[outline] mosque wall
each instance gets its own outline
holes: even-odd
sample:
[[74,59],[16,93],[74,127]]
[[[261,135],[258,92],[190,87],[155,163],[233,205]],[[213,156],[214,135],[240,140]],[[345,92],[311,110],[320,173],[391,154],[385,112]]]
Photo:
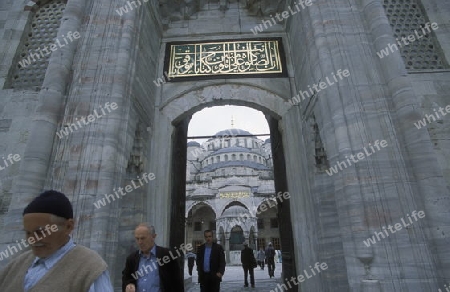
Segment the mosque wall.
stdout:
[[[53,188],[65,192],[74,204],[78,226],[74,236],[77,241],[99,252],[107,261],[117,287],[125,256],[132,247],[132,229],[139,221],[150,221],[157,226],[159,244],[167,245],[169,241],[172,138],[175,124],[205,107],[229,104],[250,106],[278,119],[284,147],[293,226],[297,272],[317,262],[328,262],[328,271],[301,284],[301,291],[432,291],[450,282],[447,235],[449,231],[449,187],[448,116],[426,119],[440,107],[446,109],[449,104],[448,69],[408,72],[400,53],[394,52],[384,59],[376,54],[396,41],[381,0],[317,1],[288,18],[285,23],[271,26],[257,36],[282,37],[287,60],[288,78],[226,78],[188,82],[164,82],[163,62],[166,42],[179,40],[242,39],[256,36],[251,29],[262,23],[254,4],[231,1],[210,1],[199,11],[192,1],[181,10],[164,0],[160,6],[152,1],[120,16],[116,10],[123,5],[121,1],[68,0],[58,33],[59,37],[78,30],[82,37],[55,52],[50,58],[42,88],[14,89],[8,87],[12,67],[18,60],[18,51],[30,29],[34,4],[29,1],[1,1],[0,10],[0,92],[0,167],[6,166],[8,155],[18,154],[20,159],[0,172],[0,223],[2,227],[0,250],[24,236],[21,231],[21,213],[27,202],[44,188]],[[429,19],[440,26],[435,32],[442,53],[449,61],[450,47],[449,3],[441,0],[429,0],[423,5]],[[422,209],[427,216],[401,232],[367,246],[363,242],[379,231]],[[155,173],[155,180],[128,196],[96,208],[94,203],[146,173]],[[97,121],[60,138],[57,134],[91,113],[107,110]],[[348,156],[371,151],[356,163],[350,163]],[[317,168],[318,148],[326,153],[320,159],[327,167]],[[268,16],[275,11],[268,0],[262,15]],[[387,146],[373,151],[376,141],[386,141]],[[420,119],[428,124],[420,129],[415,126]],[[340,166],[334,174],[327,173],[329,167]],[[312,127],[317,127],[321,146],[317,148],[317,133]],[[320,83],[325,82],[326,89],[317,90]]]

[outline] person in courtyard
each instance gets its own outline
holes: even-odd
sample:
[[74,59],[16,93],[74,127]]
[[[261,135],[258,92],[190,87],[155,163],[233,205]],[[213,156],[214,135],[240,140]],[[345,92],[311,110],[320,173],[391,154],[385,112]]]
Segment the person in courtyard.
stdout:
[[268,246],[265,251],[265,255],[267,260],[268,271],[269,275],[270,278],[274,277],[275,263],[274,259],[275,255],[275,250],[273,247],[271,241],[270,243],[269,241]]
[[137,244],[139,248],[127,257],[125,267],[122,273],[122,292],[184,292],[184,280],[181,274],[181,268],[178,262],[178,258],[173,256],[168,249],[155,244],[156,235],[154,226],[146,223],[141,223],[135,229],[134,233]]
[[213,242],[213,230],[205,230],[204,233],[205,243],[199,246],[197,250],[196,265],[197,265],[198,277],[201,292],[220,292],[220,284],[225,271],[226,262],[225,261],[225,255],[223,247],[217,243]]
[[41,292],[54,291],[77,292],[113,292],[109,274],[106,263],[95,251],[74,243],[70,235],[74,229],[73,208],[68,198],[62,193],[53,190],[49,190],[42,193],[29,203],[23,211],[23,224],[27,240],[21,240],[24,245],[28,242],[32,248],[13,259],[0,273],[0,291],[17,292],[32,291]]
[[190,276],[192,276],[192,273],[195,262],[196,256],[192,251],[189,251],[186,255],[187,261],[188,259],[188,271]]
[[250,283],[252,288],[255,288],[254,272],[254,268],[257,267],[256,259],[255,258],[253,253],[253,249],[249,247],[247,242],[243,242],[244,248],[241,252],[241,260],[242,266],[244,270],[244,287],[248,287],[248,274],[250,274]]
[[263,247],[260,247],[260,249],[257,254],[257,259],[259,267],[260,265],[261,270],[264,270],[265,255],[265,251],[264,251]]

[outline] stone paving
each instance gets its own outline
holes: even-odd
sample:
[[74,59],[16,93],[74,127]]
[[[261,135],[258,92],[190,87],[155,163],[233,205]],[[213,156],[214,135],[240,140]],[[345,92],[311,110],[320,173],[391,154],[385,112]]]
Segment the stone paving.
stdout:
[[[244,274],[243,270],[241,266],[227,266],[225,272],[221,286],[221,292],[255,291],[262,292],[269,292],[277,287],[277,285],[281,280],[282,263],[276,263],[275,274],[275,278],[269,278],[267,269],[267,265],[263,271],[258,267],[254,270],[255,278],[255,288],[249,288],[244,287]],[[196,266],[194,266],[193,274],[192,279],[192,283],[186,285],[186,292],[200,292],[200,287],[197,282],[198,278],[196,270]],[[186,264],[185,271],[185,277],[190,278],[187,271],[189,271]]]

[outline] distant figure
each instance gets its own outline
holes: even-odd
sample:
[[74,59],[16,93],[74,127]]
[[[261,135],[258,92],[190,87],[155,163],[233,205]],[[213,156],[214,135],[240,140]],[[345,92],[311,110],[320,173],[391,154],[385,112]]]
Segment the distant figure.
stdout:
[[281,250],[277,250],[276,253],[277,251],[278,259],[278,263],[282,263],[282,254]]
[[260,265],[261,270],[264,270],[264,266],[265,258],[266,258],[265,256],[265,252],[263,248],[264,247],[260,247],[260,249],[257,254],[257,259],[259,267]]
[[267,247],[265,253],[267,259],[268,271],[270,278],[274,277],[275,264],[274,260],[275,254],[275,250],[273,247],[271,242],[269,242]]
[[195,263],[196,257],[196,255],[190,251],[186,254],[186,258],[188,259],[188,263],[189,275],[192,276],[192,271]]
[[254,268],[257,267],[256,260],[253,254],[253,250],[252,249],[248,247],[248,243],[244,241],[244,248],[241,252],[241,261],[244,271],[244,277],[245,283],[244,287],[248,287],[248,273],[250,273],[250,279],[251,287],[253,288],[255,287],[254,274]]

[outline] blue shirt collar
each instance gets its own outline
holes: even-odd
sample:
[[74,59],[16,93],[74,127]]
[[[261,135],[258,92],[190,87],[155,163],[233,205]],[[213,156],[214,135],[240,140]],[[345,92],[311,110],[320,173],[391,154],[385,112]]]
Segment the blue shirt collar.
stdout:
[[38,262],[44,264],[44,266],[48,269],[52,268],[62,257],[64,255],[71,249],[75,247],[75,243],[74,243],[72,238],[69,238],[69,241],[63,246],[51,255],[45,258],[42,258],[36,257],[34,261],[33,260],[33,265],[37,264]]
[[[150,251],[150,255],[156,257],[156,243]],[[143,253],[139,248],[139,254],[141,257],[145,255]]]

